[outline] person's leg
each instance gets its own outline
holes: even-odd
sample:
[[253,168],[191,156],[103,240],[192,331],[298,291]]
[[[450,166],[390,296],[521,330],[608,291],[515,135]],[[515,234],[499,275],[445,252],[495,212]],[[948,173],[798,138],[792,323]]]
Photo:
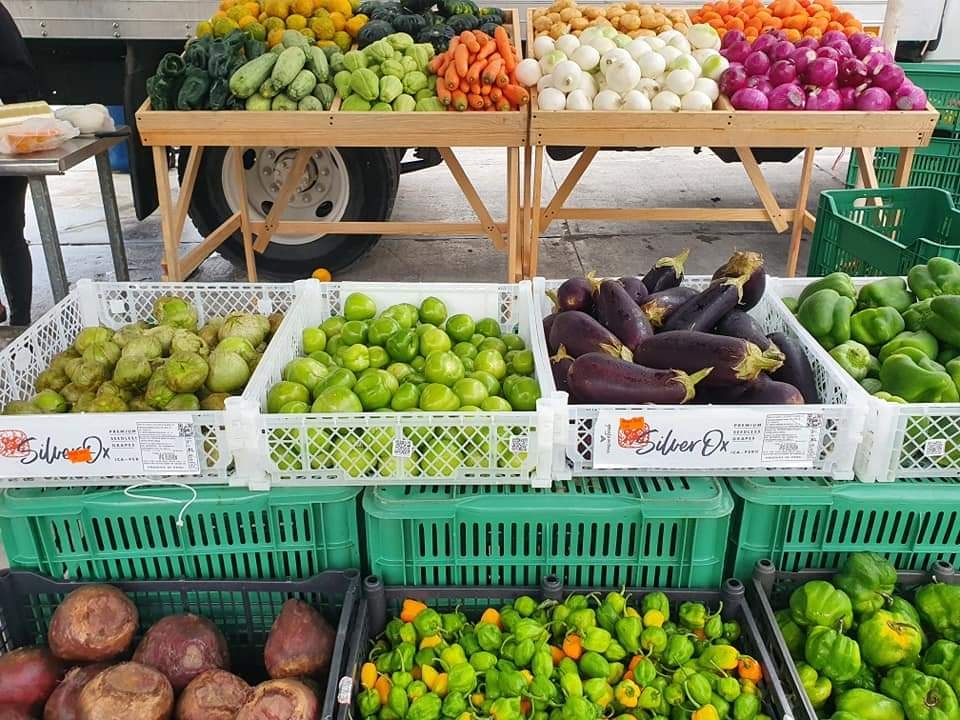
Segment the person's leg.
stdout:
[[30,325],[32,294],[32,264],[30,252],[24,234],[27,179],[19,177],[0,177],[0,271],[10,309],[10,325]]

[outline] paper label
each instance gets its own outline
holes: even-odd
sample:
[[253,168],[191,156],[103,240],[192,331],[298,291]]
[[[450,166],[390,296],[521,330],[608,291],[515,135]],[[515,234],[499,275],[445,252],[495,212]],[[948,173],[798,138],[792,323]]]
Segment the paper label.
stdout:
[[185,413],[165,413],[97,414],[87,413],[82,416],[67,416],[38,418],[23,416],[6,416],[0,419],[0,477],[10,478],[41,477],[160,475],[181,475],[200,474],[200,463],[192,415]]
[[511,453],[518,454],[524,454],[529,452],[529,437],[525,435],[521,436],[511,436],[509,443],[509,449]]
[[353,679],[348,676],[342,676],[338,684],[337,697],[338,704],[343,705],[348,705],[352,703]]
[[947,438],[938,438],[936,439],[929,439],[924,442],[924,456],[932,458],[938,458],[944,456],[946,453]]
[[408,459],[412,457],[414,449],[414,445],[412,441],[405,437],[398,436],[394,439],[392,449],[392,457],[403,459]]
[[615,410],[601,410],[594,428],[593,463],[594,468],[662,468],[716,470],[760,467],[771,468],[796,468],[810,466],[818,456],[823,418],[821,413],[800,410],[770,413],[743,409],[705,408],[693,414],[651,408],[627,413]]

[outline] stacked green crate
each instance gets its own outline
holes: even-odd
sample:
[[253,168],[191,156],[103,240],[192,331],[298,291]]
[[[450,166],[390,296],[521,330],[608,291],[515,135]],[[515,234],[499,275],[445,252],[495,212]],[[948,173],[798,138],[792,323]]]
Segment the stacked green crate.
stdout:
[[550,491],[517,486],[385,486],[366,489],[363,499],[369,568],[387,584],[497,586],[536,585],[546,574],[556,574],[566,586],[607,587],[630,585],[682,588],[716,588],[724,578],[724,549],[734,502],[722,482],[712,478],[659,477],[649,478],[602,477],[558,482]]

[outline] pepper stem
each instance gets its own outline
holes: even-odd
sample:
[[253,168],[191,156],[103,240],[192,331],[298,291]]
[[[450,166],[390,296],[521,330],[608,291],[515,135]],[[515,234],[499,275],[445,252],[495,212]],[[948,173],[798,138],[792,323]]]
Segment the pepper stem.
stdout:
[[755,380],[763,371],[774,372],[783,365],[783,361],[770,357],[765,356],[759,347],[753,343],[746,341],[746,352],[742,360],[732,368],[738,380],[747,381]]
[[684,404],[694,399],[696,395],[695,388],[696,384],[708,376],[713,371],[714,367],[709,367],[692,374],[688,374],[679,370],[671,370],[676,374],[672,381],[673,382],[681,383],[685,389],[685,396],[681,403]]

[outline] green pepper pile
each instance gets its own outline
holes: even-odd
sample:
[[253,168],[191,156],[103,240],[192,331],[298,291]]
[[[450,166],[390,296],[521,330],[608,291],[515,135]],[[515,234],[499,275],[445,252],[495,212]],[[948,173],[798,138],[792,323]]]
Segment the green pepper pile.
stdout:
[[805,693],[820,717],[835,720],[958,720],[960,712],[960,586],[932,583],[916,589],[913,603],[896,594],[897,571],[884,557],[871,553],[853,553],[831,582],[820,580],[808,582],[794,590],[789,599],[789,606],[776,612],[776,620],[796,667]]
[[734,644],[740,638],[740,626],[700,603],[686,602],[674,608],[663,592],[650,593],[635,607],[623,593],[611,592],[603,596],[573,594],[561,603],[522,596],[498,609],[488,608],[472,623],[459,609],[443,614],[414,600],[406,600],[399,617],[390,621],[360,671],[361,690],[356,702],[360,717],[381,720],[522,720],[598,720],[602,717],[631,720],[771,720],[761,712],[761,667],[754,659],[740,653]]

